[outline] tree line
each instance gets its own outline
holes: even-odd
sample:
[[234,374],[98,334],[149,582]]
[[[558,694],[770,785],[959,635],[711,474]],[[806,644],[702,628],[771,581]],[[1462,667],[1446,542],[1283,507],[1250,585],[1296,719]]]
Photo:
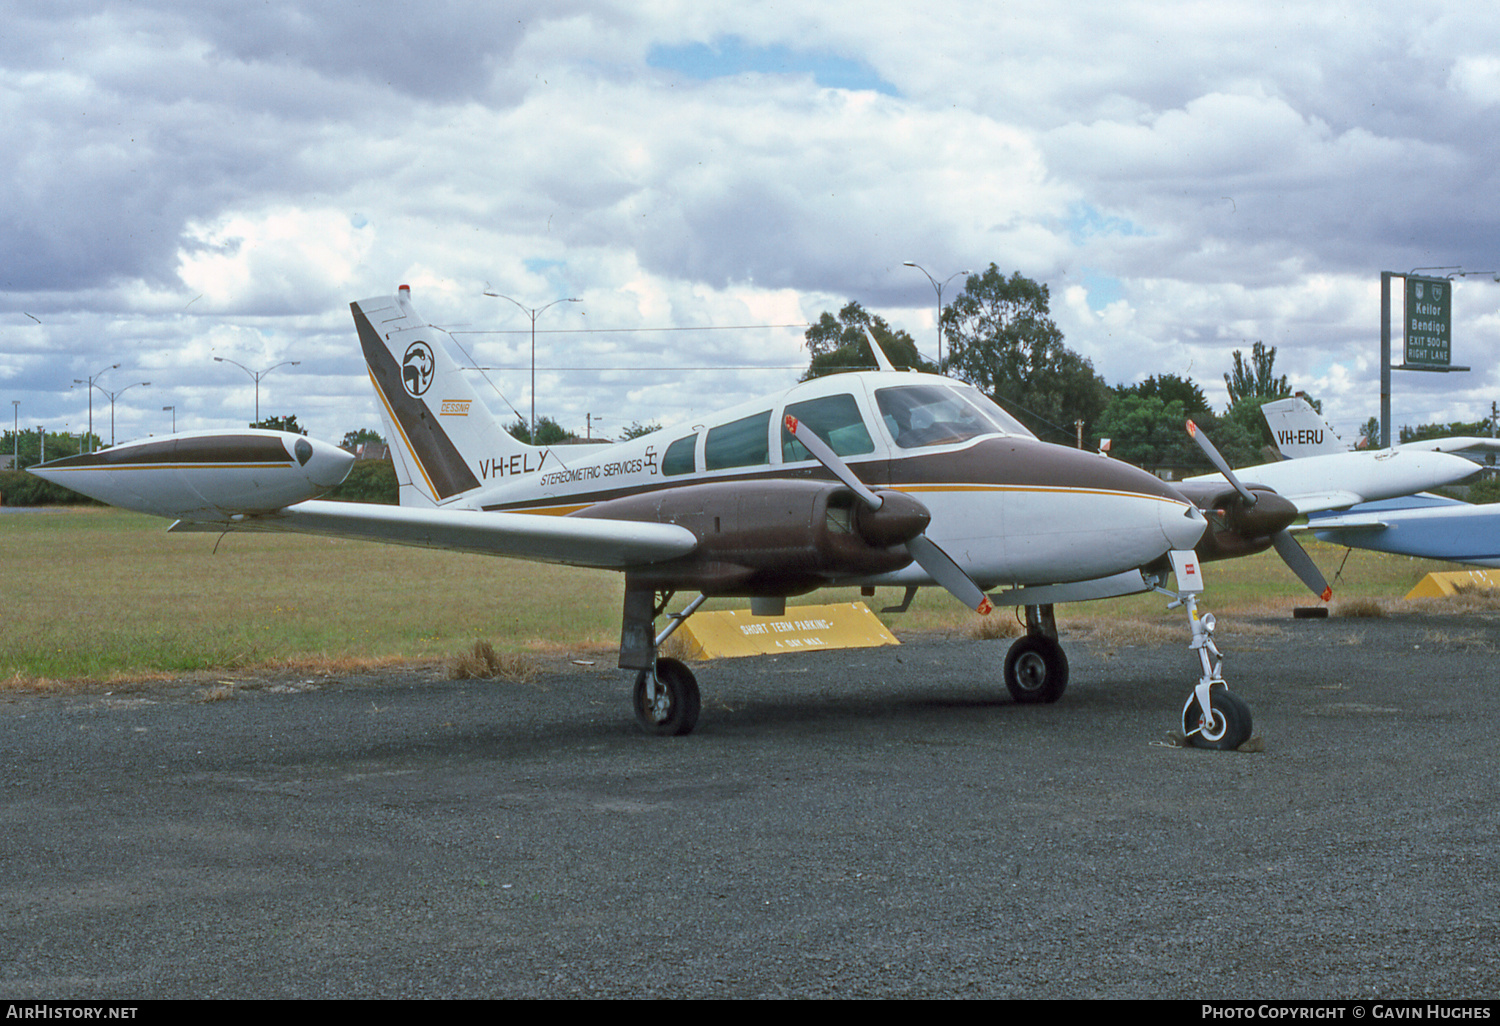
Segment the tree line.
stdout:
[[1004,407],[1043,440],[1096,448],[1108,438],[1110,455],[1154,471],[1165,468],[1206,472],[1213,469],[1184,430],[1189,417],[1205,430],[1232,465],[1241,466],[1264,461],[1263,447],[1272,441],[1259,410],[1264,403],[1292,394],[1286,376],[1274,374],[1275,348],[1256,340],[1248,357],[1236,350],[1224,379],[1231,400],[1223,412],[1213,410],[1200,386],[1190,378],[1171,373],[1154,374],[1139,383],[1109,385],[1088,360],[1069,348],[1050,314],[1050,287],[1015,272],[1007,276],[992,262],[985,271],[968,276],[961,294],[941,310],[940,325],[945,344],[940,367],[922,357],[912,337],[851,301],[836,314],[825,311],[804,335],[811,360],[804,379],[875,366],[863,329],[871,330],[894,364],[965,380]]

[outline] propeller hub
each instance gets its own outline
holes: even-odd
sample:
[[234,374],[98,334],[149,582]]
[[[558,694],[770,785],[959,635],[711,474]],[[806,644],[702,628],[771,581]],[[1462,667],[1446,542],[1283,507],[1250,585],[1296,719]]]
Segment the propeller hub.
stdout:
[[1299,515],[1295,504],[1273,491],[1252,488],[1252,494],[1256,500],[1253,505],[1231,505],[1229,510],[1231,527],[1239,534],[1247,538],[1272,536],[1291,525]]
[[902,492],[884,490],[878,493],[883,500],[879,510],[860,503],[855,508],[855,528],[860,537],[873,547],[884,548],[902,544],[925,531],[931,520],[931,514],[924,505],[914,498]]

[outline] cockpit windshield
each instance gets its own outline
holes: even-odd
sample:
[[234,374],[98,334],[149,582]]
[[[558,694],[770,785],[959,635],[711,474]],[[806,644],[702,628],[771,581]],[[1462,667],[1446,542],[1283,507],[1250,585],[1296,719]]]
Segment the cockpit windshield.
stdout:
[[955,389],[983,411],[988,418],[997,425],[1000,431],[1004,434],[1035,438],[1034,434],[997,404],[972,386],[964,385]]
[[917,448],[962,442],[979,435],[996,433],[1032,437],[1028,431],[991,401],[970,386],[946,387],[927,383],[877,389],[875,395],[880,414],[896,444],[902,448]]

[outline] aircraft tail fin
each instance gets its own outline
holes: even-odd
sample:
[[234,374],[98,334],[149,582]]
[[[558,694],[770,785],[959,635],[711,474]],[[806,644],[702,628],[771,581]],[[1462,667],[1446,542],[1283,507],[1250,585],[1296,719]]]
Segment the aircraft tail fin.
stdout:
[[1349,451],[1350,447],[1344,443],[1318,412],[1300,395],[1264,404],[1261,408],[1276,445],[1283,458],[1290,459]]
[[370,376],[379,398],[400,485],[400,501],[402,506],[434,506],[460,502],[461,497],[512,473],[539,469],[546,451],[528,446],[511,436],[478,397],[471,379],[448,353],[436,330],[415,315],[407,285],[393,295],[352,302],[351,309]]

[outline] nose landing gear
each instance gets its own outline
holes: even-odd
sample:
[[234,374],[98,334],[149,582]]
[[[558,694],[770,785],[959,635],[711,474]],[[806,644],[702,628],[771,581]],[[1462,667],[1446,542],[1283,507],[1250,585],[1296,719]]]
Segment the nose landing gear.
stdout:
[[1218,750],[1236,750],[1252,736],[1253,720],[1249,705],[1230,691],[1222,675],[1222,656],[1213,641],[1215,619],[1211,613],[1198,614],[1196,595],[1203,590],[1201,574],[1193,552],[1170,552],[1179,590],[1173,593],[1157,583],[1154,590],[1176,597],[1167,608],[1187,607],[1192,635],[1190,649],[1198,653],[1202,672],[1199,680],[1185,703],[1182,714],[1182,731],[1186,742],[1189,746]]

